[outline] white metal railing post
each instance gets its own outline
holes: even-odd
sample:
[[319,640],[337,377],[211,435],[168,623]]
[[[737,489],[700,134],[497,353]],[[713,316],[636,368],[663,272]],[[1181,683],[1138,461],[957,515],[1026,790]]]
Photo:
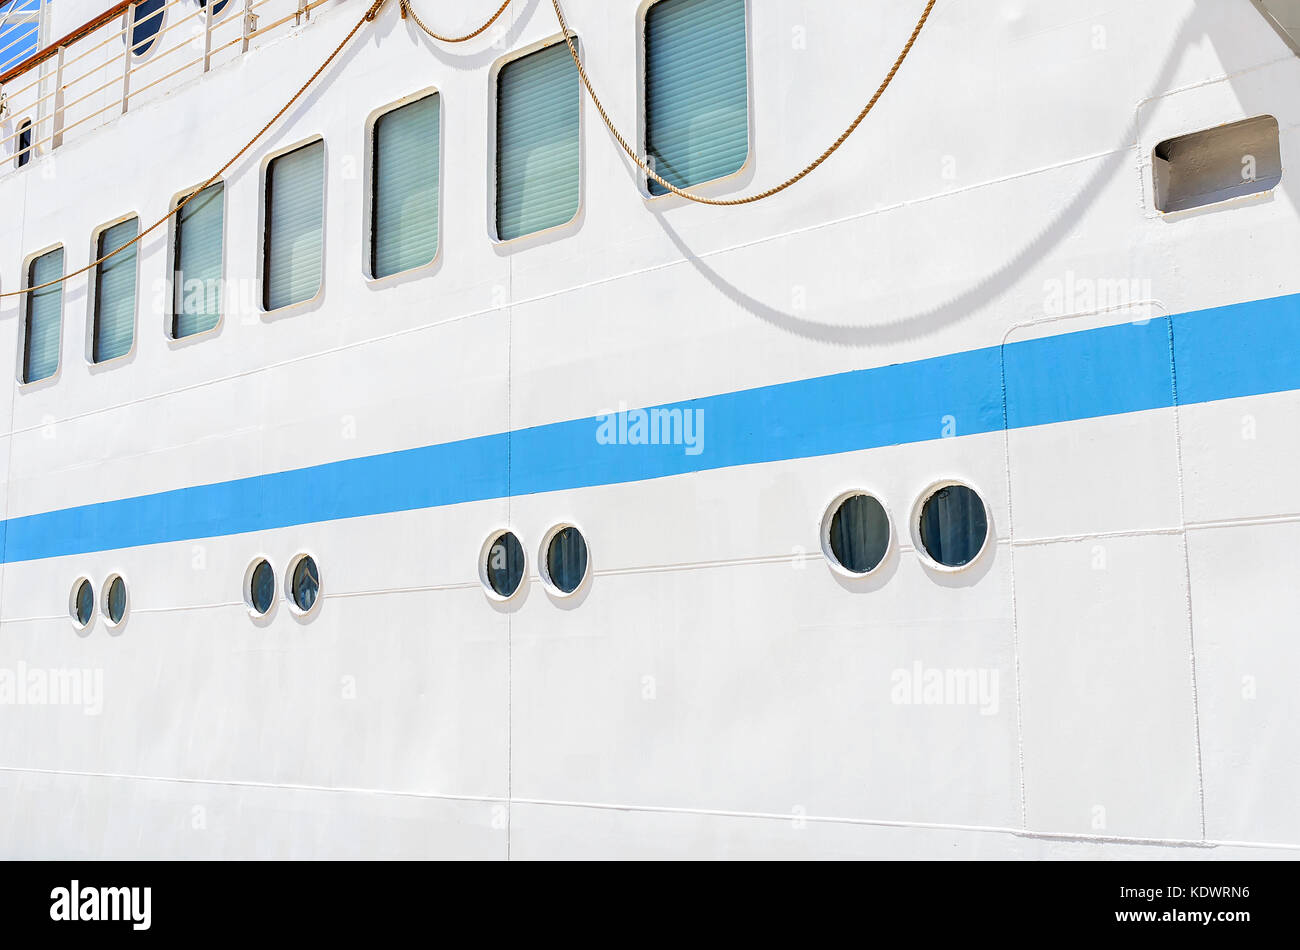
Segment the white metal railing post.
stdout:
[[64,86],[63,82],[66,47],[60,45],[57,49],[50,144],[51,150],[60,146],[63,139],[62,131],[65,123],[64,108]]
[[308,0],[297,0],[297,12],[295,18],[295,26],[300,25],[303,21],[305,15],[309,17],[309,12],[307,8]]
[[204,6],[205,14],[203,55],[202,62],[202,71],[206,73],[210,68],[213,23],[214,19],[213,10],[214,4],[213,0],[209,0]]
[[257,18],[252,9],[254,0],[244,0],[243,30],[242,35],[241,52],[246,52],[249,50],[251,34],[255,31]]
[[136,10],[136,4],[131,4],[125,11],[123,25],[125,40],[123,58],[121,113],[125,114],[128,109],[132,48],[132,27],[134,23]]

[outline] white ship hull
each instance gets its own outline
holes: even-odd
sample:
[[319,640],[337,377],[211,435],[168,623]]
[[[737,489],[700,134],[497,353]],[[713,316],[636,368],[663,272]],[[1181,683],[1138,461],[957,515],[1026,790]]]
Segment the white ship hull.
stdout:
[[[1290,493],[1300,461],[1300,218],[1289,174],[1270,192],[1175,216],[1155,210],[1151,153],[1159,141],[1257,115],[1277,117],[1283,163],[1300,148],[1300,59],[1246,2],[1203,0],[940,3],[898,79],[851,142],[807,180],[768,202],[730,210],[651,200],[584,98],[581,212],[572,226],[504,245],[490,239],[491,68],[511,52],[559,35],[549,2],[518,3],[480,39],[454,49],[431,42],[390,4],[277,127],[225,176],[227,294],[221,326],[191,341],[168,339],[164,300],[171,261],[166,227],[141,242],[136,345],[122,361],[87,362],[88,277],[67,282],[59,373],[40,385],[3,387],[5,544],[0,593],[0,669],[103,671],[101,704],[50,704],[18,689],[0,711],[0,853],[10,857],[1295,857],[1300,850],[1296,549],[1300,510]],[[331,51],[366,5],[342,1],[265,44],[0,176],[0,291],[23,286],[30,254],[62,243],[68,269],[91,262],[94,229],[132,212],[149,224],[235,152]],[[722,198],[760,189],[796,170],[842,130],[891,63],[923,4],[750,3],[752,153],[740,175],[705,189]],[[433,266],[381,282],[365,278],[366,121],[378,109],[428,89],[442,96],[441,243]],[[325,282],[312,302],[267,315],[257,307],[262,174],[269,157],[318,135],[326,141]],[[636,127],[637,3],[570,0],[564,5],[610,115]],[[928,486],[952,478],[976,488],[988,507],[991,545],[967,571],[937,572],[918,553],[910,524]],[[890,511],[895,540],[882,570],[856,581],[832,569],[820,544],[826,506],[849,489],[870,490]],[[264,555],[278,573],[304,551],[321,567],[321,604],[305,619],[283,601],[255,621],[239,590],[250,561]],[[700,411],[698,445],[640,447],[597,440],[599,414],[654,405]],[[562,522],[579,526],[591,547],[591,578],[575,598],[555,597],[538,577],[539,545]],[[510,526],[528,553],[526,590],[506,604],[486,596],[476,565],[485,537]],[[129,582],[127,622],[76,629],[67,608],[74,580]],[[415,4],[448,33],[478,25],[495,4]],[[21,355],[22,297],[0,300],[0,347]],[[69,1],[54,6],[68,30],[99,8]],[[926,688],[970,673],[976,694]]]

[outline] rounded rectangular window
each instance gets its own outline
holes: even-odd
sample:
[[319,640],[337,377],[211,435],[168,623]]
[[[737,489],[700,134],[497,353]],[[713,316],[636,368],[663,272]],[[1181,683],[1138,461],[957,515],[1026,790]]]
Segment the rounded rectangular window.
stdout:
[[[28,293],[24,329],[23,382],[29,383],[52,377],[58,370],[61,333],[62,301],[62,281]],[[62,247],[38,256],[29,264],[27,286],[34,287],[63,277],[64,255]]]
[[92,356],[93,362],[100,363],[126,355],[132,348],[136,308],[137,256],[138,243],[131,243],[138,236],[139,218],[133,217],[100,231],[96,247],[96,259],[112,256],[95,266],[94,326]]
[[440,97],[435,93],[381,115],[375,122],[373,130],[371,251],[371,276],[380,278],[431,263],[436,258],[439,236],[440,111]]
[[[657,174],[681,189],[734,174],[744,166],[749,152],[748,83],[746,0],[660,0],[647,10],[645,20],[645,124],[647,161]],[[651,195],[664,195],[669,191],[651,177],[647,182]]]
[[324,191],[324,142],[319,140],[272,159],[267,168],[265,205],[263,305],[268,311],[309,300],[319,292],[322,280]]
[[224,182],[215,182],[189,198],[177,214],[173,279],[174,305],[172,327],[173,338],[179,339],[210,330],[217,325],[220,315],[223,253],[224,203]]
[[497,76],[497,106],[496,227],[498,240],[508,240],[566,224],[578,214],[580,196],[580,93],[578,72],[566,43],[560,42],[505,64]]
[[16,155],[16,167],[22,167],[29,163],[32,157],[32,122],[28,118],[19,122]]

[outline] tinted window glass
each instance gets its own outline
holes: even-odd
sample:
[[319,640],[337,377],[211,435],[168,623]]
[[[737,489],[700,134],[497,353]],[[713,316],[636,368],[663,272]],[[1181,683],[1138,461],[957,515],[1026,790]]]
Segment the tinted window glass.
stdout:
[[987,516],[982,500],[971,488],[961,485],[953,485],[939,489],[924,504],[920,519],[920,537],[926,552],[933,560],[944,566],[957,567],[969,563],[982,550],[987,534]]
[[503,597],[509,597],[517,591],[523,579],[524,565],[524,553],[520,543],[513,533],[507,532],[495,540],[489,547],[486,559],[485,572],[490,586],[494,592]]
[[292,590],[294,602],[299,609],[305,612],[311,609],[317,599],[319,590],[319,573],[315,561],[309,556],[304,556],[297,563],[294,570],[292,581]]
[[254,569],[250,581],[250,601],[255,611],[260,614],[264,614],[269,611],[274,599],[275,579],[274,572],[270,564],[265,560],[261,560]]
[[865,574],[877,567],[884,558],[889,546],[890,530],[888,516],[879,501],[870,495],[859,494],[846,499],[833,514],[829,530],[829,542],[834,559],[845,569],[854,573]]
[[109,586],[106,599],[108,615],[111,622],[120,623],[124,616],[126,608],[126,586],[124,581],[120,576],[114,578]]
[[576,527],[569,526],[556,533],[549,543],[547,553],[547,574],[552,584],[564,593],[570,593],[577,589],[586,575],[588,556],[585,540]]

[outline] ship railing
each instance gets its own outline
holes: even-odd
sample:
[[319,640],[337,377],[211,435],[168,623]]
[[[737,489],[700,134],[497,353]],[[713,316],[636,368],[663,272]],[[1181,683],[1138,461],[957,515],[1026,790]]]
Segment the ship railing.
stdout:
[[84,134],[218,67],[233,62],[277,34],[285,33],[307,22],[317,7],[347,0],[206,0],[167,0],[152,10],[143,0],[119,3],[85,24],[0,73],[0,175],[7,174],[57,150],[71,135]]

